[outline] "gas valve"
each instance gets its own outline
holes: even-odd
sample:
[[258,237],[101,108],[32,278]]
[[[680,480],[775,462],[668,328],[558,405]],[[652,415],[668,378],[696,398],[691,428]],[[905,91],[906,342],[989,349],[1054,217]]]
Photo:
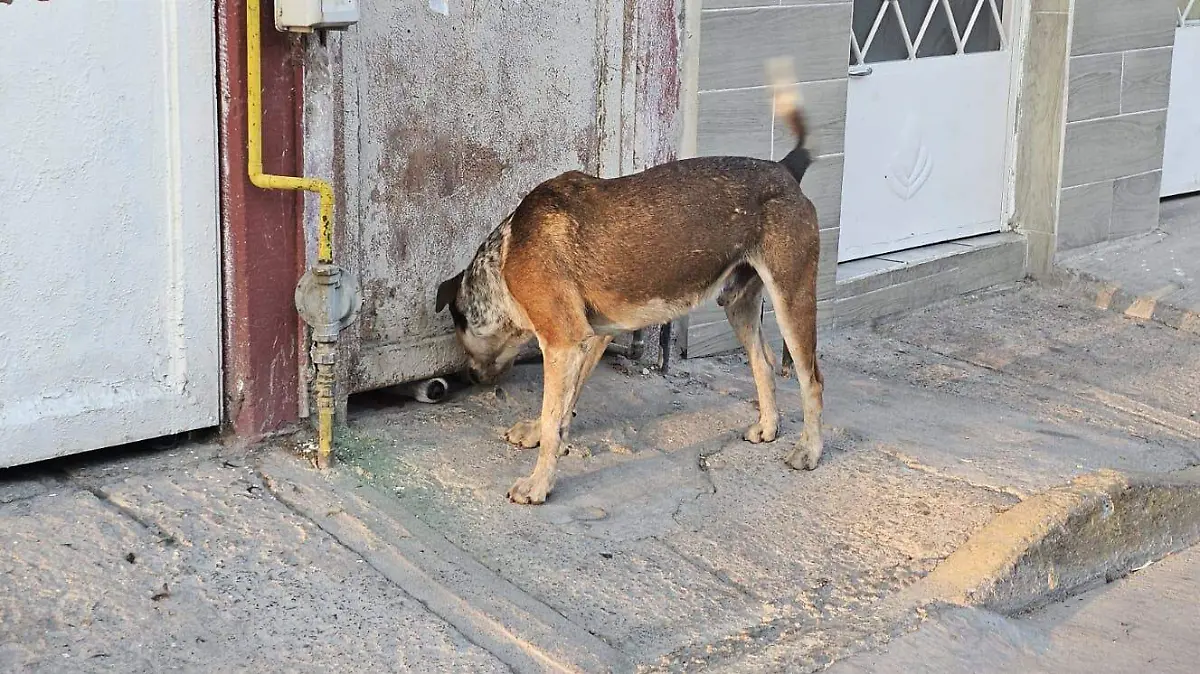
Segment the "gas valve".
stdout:
[[363,301],[360,285],[354,276],[331,264],[317,264],[303,275],[296,286],[295,303],[299,315],[312,328],[312,340],[319,342],[335,342],[340,332],[357,320]]

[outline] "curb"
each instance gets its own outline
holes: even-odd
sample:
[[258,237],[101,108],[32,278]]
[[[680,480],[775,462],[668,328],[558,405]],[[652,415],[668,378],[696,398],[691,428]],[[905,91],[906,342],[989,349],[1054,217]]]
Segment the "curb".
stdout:
[[[976,608],[1006,615],[1018,614],[1062,600],[1135,571],[1170,554],[1200,543],[1200,466],[1171,473],[1139,473],[1104,470],[1076,477],[1071,483],[1034,495],[993,518],[923,579],[874,606],[869,620],[855,621],[853,616],[823,627],[843,629],[845,636],[816,653],[807,653],[807,660],[789,671],[817,671],[857,655],[884,647],[888,642],[918,629],[925,621],[954,607]],[[793,632],[764,647],[752,661],[736,656],[709,666],[706,671],[733,674],[781,671],[781,662],[792,662],[800,639]],[[684,671],[686,666],[653,668],[649,671]]]
[[994,518],[912,589],[917,605],[951,604],[983,608],[1009,616],[1046,605],[1120,577],[1200,541],[1200,467],[1170,473],[1152,474],[1104,470],[1078,477],[1067,485],[1033,496]]
[[1153,295],[1137,295],[1125,290],[1118,285],[1085,272],[1064,267],[1058,267],[1043,281],[1046,286],[1080,292],[1099,309],[1111,311],[1134,319],[1152,321],[1186,332],[1200,335],[1200,313],[1170,304]]

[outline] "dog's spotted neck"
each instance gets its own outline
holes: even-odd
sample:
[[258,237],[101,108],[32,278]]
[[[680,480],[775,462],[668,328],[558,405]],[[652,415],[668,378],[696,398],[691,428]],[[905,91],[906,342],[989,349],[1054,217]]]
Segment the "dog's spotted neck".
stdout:
[[483,332],[492,332],[499,329],[515,329],[517,322],[509,310],[512,305],[510,295],[502,274],[502,267],[510,235],[512,215],[511,215],[489,234],[464,272],[459,298],[459,307],[470,326]]

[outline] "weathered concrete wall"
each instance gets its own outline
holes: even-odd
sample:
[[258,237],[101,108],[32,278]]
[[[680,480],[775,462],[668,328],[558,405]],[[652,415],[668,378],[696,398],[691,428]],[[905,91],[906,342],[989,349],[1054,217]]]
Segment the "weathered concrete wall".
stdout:
[[334,176],[339,200],[335,243],[340,264],[360,274],[366,296],[360,322],[344,334],[348,391],[364,390],[447,371],[461,362],[448,316],[433,313],[437,284],[463,268],[485,235],[538,183],[571,168],[612,176],[673,157],[679,89],[677,68],[678,16],[676,0],[609,0],[593,4],[561,0],[516,4],[449,4],[449,15],[433,11],[424,3],[398,3],[370,0],[362,3],[362,21],[347,33],[331,35],[326,46],[309,41],[305,118],[306,167],[310,173]]

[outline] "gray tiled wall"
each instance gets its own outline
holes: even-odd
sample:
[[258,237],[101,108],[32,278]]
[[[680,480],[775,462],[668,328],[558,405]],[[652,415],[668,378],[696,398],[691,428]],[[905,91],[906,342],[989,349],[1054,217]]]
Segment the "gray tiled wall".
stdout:
[[[697,152],[701,155],[735,155],[780,160],[796,143],[783,121],[772,124],[771,92],[766,83],[765,60],[777,56],[792,56],[800,84],[809,121],[809,147],[817,157],[801,184],[816,208],[820,222],[822,250],[818,285],[819,315],[826,320],[834,294],[841,200],[847,80],[852,0],[703,0],[700,33],[697,121]],[[698,355],[736,348],[736,341],[726,324],[723,312],[713,304],[695,312],[689,324],[688,350]],[[768,311],[765,330],[773,332],[773,318]]]
[[771,93],[765,82],[764,60],[781,55],[792,55],[810,123],[809,146],[818,157],[802,184],[816,206],[822,229],[822,264],[819,294],[822,299],[833,296],[839,218],[851,6],[850,0],[704,0],[701,23],[697,137],[697,150],[700,155],[728,154],[780,160],[795,144],[784,123],[772,124]]
[[1176,0],[1076,0],[1067,83],[1067,108],[1057,240],[1059,251],[1148,231],[1157,225],[1164,134],[1172,48],[1175,32]]

